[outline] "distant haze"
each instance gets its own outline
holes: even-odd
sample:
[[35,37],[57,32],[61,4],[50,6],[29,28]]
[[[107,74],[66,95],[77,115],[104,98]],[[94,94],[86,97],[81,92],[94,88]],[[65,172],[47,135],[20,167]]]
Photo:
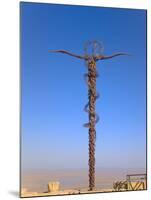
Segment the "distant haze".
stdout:
[[[64,170],[60,169],[62,170],[43,170],[31,171],[27,171],[22,174],[22,188],[27,188],[28,191],[44,192],[47,191],[47,186],[48,182],[59,181],[61,189],[74,189],[87,188],[88,186],[88,169],[68,169]],[[113,182],[116,181],[122,181],[126,180],[126,175],[129,174],[142,173],[146,173],[146,169],[114,169],[116,168],[110,169],[106,169],[102,168],[104,169],[96,169],[96,188],[109,189],[113,187]]]

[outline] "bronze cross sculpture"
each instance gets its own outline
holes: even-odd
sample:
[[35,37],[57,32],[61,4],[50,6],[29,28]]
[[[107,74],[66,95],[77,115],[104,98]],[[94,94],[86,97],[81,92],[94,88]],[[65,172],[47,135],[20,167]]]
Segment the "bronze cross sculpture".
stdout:
[[[95,124],[99,121],[99,117],[96,113],[95,108],[96,99],[99,97],[99,93],[96,92],[96,79],[98,75],[96,68],[96,62],[100,60],[110,59],[117,56],[127,55],[129,54],[123,53],[116,53],[112,55],[108,56],[103,55],[102,52],[102,45],[100,42],[96,41],[91,41],[85,44],[85,55],[78,55],[65,50],[50,50],[49,52],[61,53],[69,55],[86,61],[88,72],[83,76],[87,79],[88,89],[88,97],[89,101],[88,102],[84,108],[85,111],[89,113],[89,123],[84,124],[84,126],[89,128],[89,162],[88,160],[89,168],[89,189],[90,191],[94,190],[95,186],[95,145],[96,135]],[[90,46],[91,53],[88,53],[88,49]]]

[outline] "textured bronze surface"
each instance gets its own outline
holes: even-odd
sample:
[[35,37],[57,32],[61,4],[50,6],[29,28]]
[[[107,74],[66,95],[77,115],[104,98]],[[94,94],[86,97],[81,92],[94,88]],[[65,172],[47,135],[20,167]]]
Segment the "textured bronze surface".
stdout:
[[89,190],[93,190],[95,186],[95,148],[96,132],[95,128],[96,118],[95,106],[96,100],[96,63],[93,59],[88,62],[88,85],[89,89],[88,89],[89,107],[89,125],[88,123],[89,131],[89,163],[88,161],[89,167]]

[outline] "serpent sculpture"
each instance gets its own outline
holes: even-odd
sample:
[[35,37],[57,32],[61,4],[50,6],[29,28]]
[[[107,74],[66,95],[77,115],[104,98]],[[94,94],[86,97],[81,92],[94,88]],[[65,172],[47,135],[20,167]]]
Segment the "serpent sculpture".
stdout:
[[[96,41],[91,41],[86,43],[84,50],[85,50],[85,54],[83,55],[77,55],[65,50],[51,50],[48,52],[53,52],[66,54],[80,59],[85,60],[85,61],[87,65],[88,73],[84,74],[84,79],[85,77],[88,87],[88,103],[85,105],[84,110],[88,113],[89,117],[89,122],[84,124],[84,128],[85,127],[89,128],[89,162],[88,160],[89,168],[89,190],[91,191],[95,189],[95,147],[96,133],[95,124],[99,121],[99,117],[96,113],[95,109],[96,101],[99,97],[99,93],[96,92],[96,78],[98,77],[98,73],[96,69],[96,62],[100,60],[109,59],[110,59],[117,56],[127,55],[129,54],[123,53],[117,53],[110,56],[106,56],[102,54],[102,45],[100,42]],[[88,48],[90,48],[91,52],[89,54],[88,52]]]

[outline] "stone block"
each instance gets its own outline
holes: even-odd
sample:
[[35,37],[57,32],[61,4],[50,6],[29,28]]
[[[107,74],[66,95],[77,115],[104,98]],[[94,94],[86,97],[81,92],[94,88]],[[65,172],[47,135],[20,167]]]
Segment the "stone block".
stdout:
[[48,192],[54,192],[59,191],[60,185],[60,183],[58,182],[49,182],[48,185]]

